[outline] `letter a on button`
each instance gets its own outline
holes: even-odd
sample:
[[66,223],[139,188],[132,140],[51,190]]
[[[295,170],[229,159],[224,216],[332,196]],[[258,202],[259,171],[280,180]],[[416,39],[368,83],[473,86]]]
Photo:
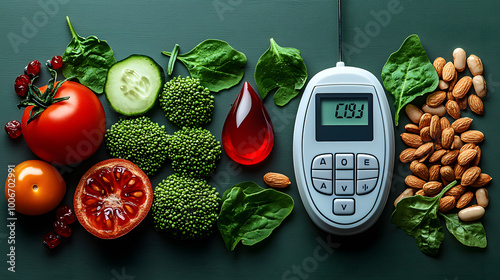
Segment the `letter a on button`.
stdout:
[[326,183],[322,183],[321,187],[319,188],[322,189],[326,189],[327,188],[325,184]]
[[320,162],[320,165],[326,165],[327,164],[324,158],[322,158]]

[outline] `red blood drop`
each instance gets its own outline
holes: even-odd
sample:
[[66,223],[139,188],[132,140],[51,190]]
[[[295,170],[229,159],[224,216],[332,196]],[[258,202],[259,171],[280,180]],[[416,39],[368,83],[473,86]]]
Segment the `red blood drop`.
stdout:
[[58,220],[68,225],[71,224],[76,221],[76,217],[72,208],[67,205],[62,205],[64,206],[59,207],[56,214],[57,216],[57,220]]
[[272,150],[274,143],[274,132],[272,123],[270,118],[259,95],[253,90],[248,82],[245,82],[243,87],[236,99],[224,123],[222,134],[222,144],[225,151],[231,159],[241,164],[250,165],[258,163],[265,159]]
[[16,120],[12,120],[5,125],[4,129],[8,134],[11,138],[15,139],[19,137],[22,133],[22,127],[20,122]]
[[41,63],[37,60],[33,60],[27,65],[26,69],[26,73],[27,75],[31,75],[35,76],[38,75],[39,72],[41,67]]
[[24,75],[19,75],[15,80],[15,84],[14,86],[16,94],[17,94],[22,97],[24,97],[26,94],[28,90],[29,84],[31,83],[30,79],[28,75],[22,74]]
[[59,69],[61,67],[62,67],[63,62],[62,61],[62,57],[58,55],[56,56],[55,56],[51,59],[50,64],[54,70]]
[[55,233],[63,237],[69,237],[72,233],[71,229],[68,224],[65,223],[59,220],[58,220],[53,223],[53,226]]

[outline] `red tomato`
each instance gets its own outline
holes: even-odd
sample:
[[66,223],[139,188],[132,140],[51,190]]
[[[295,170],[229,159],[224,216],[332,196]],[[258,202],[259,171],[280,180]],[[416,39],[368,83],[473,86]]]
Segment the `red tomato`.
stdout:
[[122,236],[130,231],[135,227],[145,218],[151,207],[153,196],[153,190],[149,179],[145,173],[138,167],[130,161],[121,159],[111,159],[99,162],[88,170],[81,179],[76,189],[74,196],[74,207],[77,218],[84,228],[92,234],[103,239],[113,239]]
[[64,196],[66,190],[66,186],[65,182],[56,168],[45,162],[38,160],[28,160],[17,165],[9,174],[5,186],[5,194],[10,207],[13,206],[17,212],[28,215],[40,215],[48,212],[56,208]]
[[[104,110],[99,100],[91,90],[77,82],[67,81],[59,88],[54,98],[69,96],[69,99],[53,104],[46,109],[38,117],[28,124],[27,123],[32,106],[27,107],[24,111],[22,121],[22,129],[24,138],[28,146],[37,156],[46,161],[55,164],[74,164],[82,161],[94,154],[101,144],[103,140],[106,127],[106,122]],[[39,89],[44,93],[46,86]]]

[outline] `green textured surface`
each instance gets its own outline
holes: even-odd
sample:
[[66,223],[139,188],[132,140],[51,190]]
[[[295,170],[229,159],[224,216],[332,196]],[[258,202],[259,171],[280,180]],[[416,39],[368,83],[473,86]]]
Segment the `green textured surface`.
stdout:
[[[396,163],[392,188],[388,204],[377,224],[367,232],[359,236],[341,238],[325,234],[313,225],[302,206],[293,176],[292,155],[292,135],[298,97],[282,109],[274,105],[272,98],[264,100],[275,127],[276,144],[271,154],[262,164],[250,167],[235,165],[224,153],[211,182],[221,193],[235,183],[252,180],[262,185],[261,176],[270,170],[288,174],[293,184],[285,191],[297,202],[294,211],[268,239],[252,247],[238,245],[234,252],[227,252],[221,237],[216,235],[204,242],[178,242],[154,231],[151,220],[147,219],[131,233],[117,240],[99,240],[77,225],[73,226],[74,234],[56,250],[50,251],[42,246],[41,238],[50,229],[54,213],[38,217],[18,216],[15,231],[16,273],[7,272],[8,239],[6,202],[0,202],[0,279],[316,279],[498,279],[500,254],[499,195],[494,181],[489,187],[491,202],[483,221],[488,235],[488,249],[473,249],[462,246],[447,232],[438,258],[428,257],[419,251],[412,238],[390,223],[393,199],[404,189],[403,179],[409,172],[409,166]],[[71,38],[64,16],[69,15],[77,32],[83,36],[95,35],[109,42],[118,61],[134,53],[149,55],[166,68],[168,60],[160,51],[171,51],[176,42],[180,45],[182,54],[206,38],[222,39],[248,57],[244,80],[236,87],[216,94],[213,122],[207,127],[220,139],[224,120],[245,79],[256,89],[253,74],[258,58],[268,47],[271,36],[283,47],[294,47],[301,50],[310,77],[322,69],[333,66],[337,59],[336,0],[257,0],[113,1],[25,0],[2,2],[0,44],[2,102],[0,106],[1,124],[21,117],[13,87],[14,79],[31,59],[43,61],[63,52]],[[450,60],[453,49],[459,46],[482,57],[489,91],[484,116],[476,117],[469,110],[462,115],[474,117],[473,127],[484,132],[487,139],[481,146],[483,152],[482,169],[495,179],[499,177],[497,158],[499,151],[495,144],[500,135],[496,126],[499,116],[500,72],[496,69],[500,62],[499,20],[496,13],[500,8],[500,2],[494,1],[344,1],[344,41],[350,49],[343,54],[346,64],[367,69],[378,77],[386,60],[410,34],[418,34],[431,60],[438,55]],[[1,156],[0,181],[5,182],[8,165],[36,158],[23,141],[11,141],[5,134],[0,137]],[[74,189],[80,177],[93,164],[109,156],[102,146],[97,154],[64,174],[68,187],[64,202],[71,203]],[[170,134],[177,129],[167,122],[157,105],[149,115],[156,121],[166,125]],[[109,126],[119,118],[102,94],[100,99],[105,107]],[[152,178],[154,186],[173,171],[168,165]],[[15,48],[9,41],[8,34],[24,37],[24,42]],[[173,75],[187,75],[182,65],[178,62]],[[408,120],[405,115],[396,129],[396,138]],[[397,137],[396,154],[405,147]],[[42,80],[46,80],[48,73],[44,71]]]

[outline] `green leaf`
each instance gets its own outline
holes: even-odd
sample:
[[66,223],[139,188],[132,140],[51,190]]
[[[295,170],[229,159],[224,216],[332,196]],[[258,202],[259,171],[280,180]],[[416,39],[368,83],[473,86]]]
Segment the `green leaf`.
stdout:
[[467,246],[472,247],[486,248],[487,244],[486,232],[481,222],[464,222],[459,219],[457,213],[453,214],[440,214],[445,218],[446,226],[449,232],[453,234],[458,241]]
[[444,232],[437,214],[438,210],[439,202],[444,193],[456,184],[456,180],[447,186],[437,195],[433,197],[426,197],[418,195],[405,198],[398,202],[396,208],[391,217],[391,222],[403,229],[406,233],[414,238],[419,248],[423,253],[434,256],[438,254],[440,245],[444,239]]
[[101,40],[94,36],[90,36],[86,38],[79,36],[74,30],[68,17],[66,17],[68,25],[72,35],[72,40],[68,45],[65,52],[62,57],[63,59],[63,68],[62,72],[65,77],[73,77],[78,78],[79,82],[99,94],[103,92],[105,82],[108,69],[116,62],[113,52],[111,48],[106,41]]
[[267,96],[270,91],[278,88],[274,95],[275,104],[279,106],[284,106],[292,99],[299,94],[300,90],[304,85],[307,79],[307,69],[298,49],[286,47],[281,47],[271,38],[269,48],[260,58],[256,66],[255,73],[255,80],[260,94],[263,99]]
[[412,35],[406,38],[406,39],[398,50],[390,55],[382,70],[382,78],[385,89],[391,93],[394,97],[396,110],[395,117],[395,124],[398,125],[400,110],[406,105],[418,97],[435,90],[439,82],[439,78],[435,69],[429,59],[417,35]]
[[[202,86],[206,87],[211,91],[216,92],[233,87],[239,83],[243,77],[244,73],[244,69],[247,59],[244,54],[234,49],[225,41],[214,39],[208,39],[199,44],[187,53],[177,55],[177,59],[181,61],[187,68],[190,73],[191,77],[199,79]],[[162,53],[167,56],[171,56],[172,53],[163,51]]]
[[218,221],[218,227],[228,250],[233,251],[237,244],[241,241],[242,244],[250,246],[262,241],[270,235],[292,211],[294,204],[293,199],[288,195],[272,189],[264,189],[253,182],[243,182],[232,187],[223,194],[221,210]]

